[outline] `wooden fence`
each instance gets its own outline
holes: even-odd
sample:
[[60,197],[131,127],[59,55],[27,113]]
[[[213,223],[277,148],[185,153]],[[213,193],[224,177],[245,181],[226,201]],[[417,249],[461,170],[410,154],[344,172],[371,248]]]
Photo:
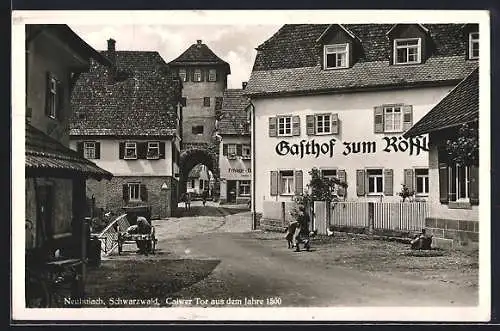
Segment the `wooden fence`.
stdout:
[[425,202],[386,203],[382,202],[340,202],[328,204],[322,201],[316,201],[314,204],[314,215],[313,226],[317,229],[319,234],[327,234],[326,229],[331,226],[350,227],[407,231],[418,231],[425,227],[425,219],[429,214],[428,204]]
[[107,225],[105,229],[101,233],[96,236],[101,242],[101,252],[105,255],[109,255],[114,249],[118,247],[117,241],[118,233],[126,230],[130,225],[127,219],[127,214],[123,214],[118,217]]

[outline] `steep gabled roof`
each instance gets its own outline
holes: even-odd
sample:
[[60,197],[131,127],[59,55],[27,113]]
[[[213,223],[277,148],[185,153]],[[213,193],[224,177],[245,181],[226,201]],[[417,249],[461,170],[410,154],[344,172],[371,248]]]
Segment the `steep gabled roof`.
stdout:
[[[81,75],[78,80],[72,93],[71,103],[73,114],[70,124],[70,135],[77,136],[101,135],[124,136],[170,136],[175,134],[177,125],[177,104],[180,100],[182,83],[178,80],[174,80],[168,72],[164,61],[158,52],[138,51],[116,51],[116,78],[109,83],[108,78],[110,71],[96,63],[92,64],[90,71]],[[102,52],[105,56],[108,51]]]
[[112,179],[112,174],[107,171],[100,168],[92,162],[79,156],[78,153],[61,144],[61,143],[45,134],[41,131],[26,123],[25,136],[25,165],[27,175],[37,176],[50,174],[54,176],[63,175],[68,176],[75,175],[93,178],[100,180],[104,178],[107,179]]
[[451,91],[431,110],[411,128],[403,135],[406,137],[416,136],[431,132],[461,125],[470,122],[477,121],[479,117],[479,73],[477,68],[461,82]]
[[223,98],[221,117],[218,123],[218,131],[221,135],[228,134],[235,135],[248,134],[244,129],[247,123],[247,116],[246,109],[250,103],[250,100],[244,94],[244,89],[228,89],[224,91]]
[[230,67],[228,63],[220,58],[205,44],[198,40],[196,44],[192,44],[188,49],[175,59],[168,64],[171,65],[221,65],[225,66],[230,74]]
[[386,34],[395,24],[344,24],[343,28],[358,39],[354,63],[350,68],[335,70],[322,70],[322,48],[317,42],[320,37],[331,26],[326,24],[298,24],[283,26],[270,38],[258,47],[253,69],[245,93],[249,96],[306,93],[311,94],[371,87],[376,88],[396,88],[412,86],[438,84],[456,84],[478,66],[477,61],[466,61],[466,41],[460,24],[429,24],[422,28],[427,31],[430,38],[425,52],[430,54],[422,64],[404,66],[391,64],[392,46]]

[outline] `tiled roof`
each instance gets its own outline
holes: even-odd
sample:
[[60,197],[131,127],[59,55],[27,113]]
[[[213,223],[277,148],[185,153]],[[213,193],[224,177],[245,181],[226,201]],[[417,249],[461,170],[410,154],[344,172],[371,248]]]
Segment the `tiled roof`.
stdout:
[[326,92],[338,90],[350,90],[360,88],[391,87],[399,87],[412,86],[417,84],[458,82],[478,66],[476,61],[464,61],[463,56],[452,56],[450,57],[441,57],[429,58],[425,64],[401,66],[390,65],[389,61],[359,62],[354,64],[352,68],[341,70],[322,70],[321,66],[282,69],[263,71],[253,71],[246,89],[245,94],[252,95],[282,94],[304,92]]
[[403,135],[406,137],[415,136],[451,127],[478,120],[479,114],[479,76],[478,69],[476,69],[451,91],[431,110],[411,128]]
[[[228,89],[224,91],[223,98],[221,117],[218,123],[218,131],[221,135],[228,134],[242,134],[242,128],[244,128],[247,122],[247,114],[245,110],[251,101],[242,93],[246,90],[240,89]],[[243,134],[249,134],[249,132],[244,132]]]
[[[116,59],[117,77],[112,84],[108,84],[108,69],[93,62],[89,73],[83,73],[79,78],[72,93],[71,101],[73,113],[70,125],[70,134],[74,136],[86,135],[149,136],[167,136],[175,134],[177,122],[177,111],[176,106],[181,96],[181,82],[174,80],[168,72],[164,61],[157,52],[135,51],[116,51]],[[108,51],[103,51],[103,55],[107,55]]]
[[221,59],[205,44],[198,41],[197,43],[193,44],[185,51],[179,56],[168,64],[171,65],[204,65],[208,64],[217,65],[225,65],[229,71],[229,64],[225,61]]
[[76,151],[71,150],[57,141],[27,123],[25,133],[26,138],[25,145],[25,165],[27,174],[42,174],[51,173],[52,175],[63,174],[78,174],[93,178],[100,180],[104,178],[108,179],[112,179],[112,174],[107,171],[100,168],[92,162],[79,156]]
[[316,41],[330,24],[300,24],[298,25],[285,25],[270,38],[258,47],[258,51],[246,92],[250,95],[258,95],[296,93],[302,92],[308,93],[371,87],[401,87],[423,83],[428,84],[443,82],[457,82],[461,80],[477,66],[477,61],[465,61],[467,40],[460,24],[425,24],[429,37],[426,46],[426,52],[431,54],[422,64],[397,66],[389,64],[393,49],[386,34],[395,24],[347,24],[342,26],[357,38],[355,49],[355,62],[350,68],[335,70],[322,70],[322,45]]

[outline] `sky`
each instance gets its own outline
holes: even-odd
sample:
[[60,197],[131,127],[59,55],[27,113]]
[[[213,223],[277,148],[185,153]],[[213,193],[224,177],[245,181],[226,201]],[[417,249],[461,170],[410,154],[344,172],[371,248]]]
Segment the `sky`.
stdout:
[[137,50],[158,51],[167,63],[176,58],[190,46],[200,39],[218,56],[230,64],[232,73],[228,76],[228,88],[241,88],[242,81],[248,81],[256,54],[256,48],[275,33],[282,25],[147,25],[74,25],[68,24],[80,37],[97,50],[105,50],[107,46],[107,40],[111,38],[116,39],[116,50]]

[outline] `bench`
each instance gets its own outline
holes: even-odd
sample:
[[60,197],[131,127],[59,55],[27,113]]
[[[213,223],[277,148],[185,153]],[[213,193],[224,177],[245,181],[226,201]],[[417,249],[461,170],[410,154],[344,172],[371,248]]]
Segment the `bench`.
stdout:
[[151,249],[149,253],[154,254],[155,252],[156,244],[158,240],[155,235],[155,230],[154,226],[151,226],[151,232],[148,234],[131,234],[126,232],[130,225],[126,217],[123,217],[118,223],[118,233],[116,241],[118,246],[118,253],[120,256],[123,250],[123,245],[130,244],[136,244],[136,240],[150,241],[151,245]]

